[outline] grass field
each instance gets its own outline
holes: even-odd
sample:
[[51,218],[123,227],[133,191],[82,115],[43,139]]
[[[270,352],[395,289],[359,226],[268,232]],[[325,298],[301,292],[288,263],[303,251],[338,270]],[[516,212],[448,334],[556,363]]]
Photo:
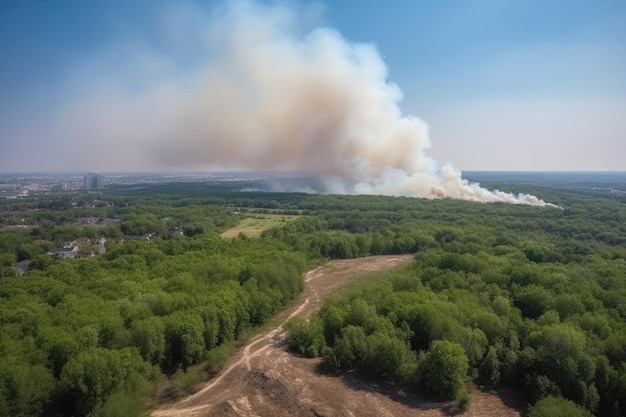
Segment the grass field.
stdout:
[[237,226],[230,229],[221,234],[221,237],[226,238],[234,238],[240,233],[242,233],[249,237],[258,237],[263,231],[272,227],[284,224],[300,216],[296,215],[263,214],[262,214],[255,214],[250,217],[241,220]]

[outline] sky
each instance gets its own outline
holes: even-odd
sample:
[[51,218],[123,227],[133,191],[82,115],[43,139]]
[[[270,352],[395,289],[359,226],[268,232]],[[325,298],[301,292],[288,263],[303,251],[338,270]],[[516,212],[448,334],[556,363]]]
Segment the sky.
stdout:
[[[500,0],[375,0],[310,2],[132,1],[0,1],[0,172],[27,171],[144,171],[210,168],[267,168],[272,165],[250,162],[277,150],[273,147],[244,159],[211,142],[223,129],[189,128],[189,124],[222,123],[220,103],[205,97],[219,95],[219,81],[233,65],[233,53],[224,50],[222,31],[237,40],[232,28],[221,28],[236,22],[245,33],[247,17],[276,22],[281,32],[278,43],[306,37],[318,27],[331,28],[339,41],[374,54],[372,67],[377,74],[371,78],[400,110],[403,117],[417,117],[428,126],[428,139],[420,138],[419,153],[427,153],[427,163],[410,166],[450,166],[462,170],[626,170],[626,2],[619,0]],[[279,169],[296,169],[303,160],[290,164],[287,155],[275,163]],[[186,142],[181,136],[205,135],[202,154],[196,142]],[[236,116],[245,117],[246,100],[233,100],[237,108]],[[254,149],[258,145],[250,138],[232,143]],[[232,9],[243,9],[249,14],[231,21]],[[245,51],[255,46],[254,34],[247,33]],[[224,137],[242,133],[229,127]],[[306,164],[320,164],[320,159],[306,160]],[[273,85],[271,94],[281,94]],[[396,164],[405,170],[405,160]],[[238,94],[233,86],[227,94]],[[296,127],[289,134],[300,135]]]

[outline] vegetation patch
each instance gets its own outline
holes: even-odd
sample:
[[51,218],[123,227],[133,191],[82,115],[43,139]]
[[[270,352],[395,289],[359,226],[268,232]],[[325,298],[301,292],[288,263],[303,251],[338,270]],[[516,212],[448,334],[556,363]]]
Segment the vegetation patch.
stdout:
[[255,214],[241,220],[237,226],[229,229],[222,233],[220,237],[227,238],[232,238],[236,237],[241,233],[249,237],[259,237],[265,230],[283,225],[299,217],[298,215],[264,214]]

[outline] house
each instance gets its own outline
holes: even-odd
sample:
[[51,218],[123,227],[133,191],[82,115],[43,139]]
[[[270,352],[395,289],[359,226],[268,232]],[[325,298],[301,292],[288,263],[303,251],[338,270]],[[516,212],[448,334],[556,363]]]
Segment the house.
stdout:
[[58,259],[75,259],[79,251],[78,246],[65,246],[62,248],[54,249],[50,250],[47,254],[54,257]]
[[30,260],[24,260],[19,262],[18,262],[14,265],[17,277],[18,276],[23,276],[29,269],[31,262]]

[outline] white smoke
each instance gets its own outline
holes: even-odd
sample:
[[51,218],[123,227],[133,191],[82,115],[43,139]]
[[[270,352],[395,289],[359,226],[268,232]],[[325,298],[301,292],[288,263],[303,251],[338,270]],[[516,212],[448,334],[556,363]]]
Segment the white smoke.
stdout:
[[488,202],[502,202],[543,206],[548,204],[533,196],[493,192],[464,180],[459,171],[446,164],[441,167],[426,154],[430,141],[426,124],[416,117],[402,115],[399,106],[402,96],[400,89],[387,80],[387,69],[375,46],[348,42],[335,29],[317,28],[302,34],[298,29],[301,16],[298,11],[281,6],[263,6],[250,3],[233,2],[213,16],[208,44],[208,62],[205,68],[182,81],[164,81],[138,95],[119,92],[70,112],[72,128],[65,131],[70,136],[83,134],[76,126],[75,115],[80,113],[85,130],[99,124],[109,139],[125,145],[130,152],[135,148],[148,155],[158,167],[188,168],[211,167],[273,171],[287,170],[327,178],[330,192],[396,195],[430,198],[449,198]]

